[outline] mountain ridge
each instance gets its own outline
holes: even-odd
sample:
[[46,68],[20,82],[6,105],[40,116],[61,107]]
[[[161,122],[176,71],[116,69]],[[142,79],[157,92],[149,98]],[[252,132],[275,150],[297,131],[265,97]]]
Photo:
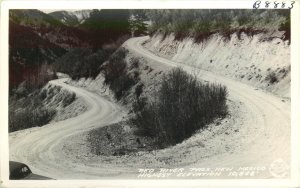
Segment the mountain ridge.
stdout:
[[77,26],[81,24],[90,17],[90,13],[94,10],[78,10],[76,11],[57,11],[49,13],[48,15],[51,16],[57,20],[68,26],[76,27]]
[[89,47],[87,38],[87,34],[82,30],[72,27],[65,25],[60,21],[55,19],[51,16],[41,11],[34,9],[15,10],[10,10],[10,21],[22,26],[25,26],[44,39],[49,41],[63,48],[68,51],[73,48],[78,47]]

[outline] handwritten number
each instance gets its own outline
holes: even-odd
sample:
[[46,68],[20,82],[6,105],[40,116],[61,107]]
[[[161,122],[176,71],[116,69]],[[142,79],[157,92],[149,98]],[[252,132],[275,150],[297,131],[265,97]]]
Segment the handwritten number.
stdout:
[[292,1],[291,3],[291,7],[287,7],[290,9],[292,9],[295,2],[296,1]]
[[257,1],[253,4],[253,8],[258,9],[260,7],[261,1]]
[[[283,9],[286,8],[292,9],[293,8],[296,1],[291,1],[289,8],[287,4],[285,3],[287,2],[282,2],[284,1],[280,2],[275,1],[273,2],[274,6],[275,9],[279,8],[279,7]],[[264,1],[258,0],[254,2],[253,7],[255,9],[259,9],[261,6],[262,2],[264,2]],[[266,8],[270,8],[271,5],[272,7],[272,1],[265,1],[265,9]],[[281,7],[280,5],[281,3]]]
[[269,6],[270,2],[266,1],[265,4],[265,8],[269,8]]

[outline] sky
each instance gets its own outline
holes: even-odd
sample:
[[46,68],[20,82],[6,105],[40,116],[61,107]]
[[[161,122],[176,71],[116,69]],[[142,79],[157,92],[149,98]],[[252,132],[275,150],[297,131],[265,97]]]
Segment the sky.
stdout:
[[72,11],[81,10],[79,9],[38,9],[41,11],[46,13],[50,13],[56,11]]

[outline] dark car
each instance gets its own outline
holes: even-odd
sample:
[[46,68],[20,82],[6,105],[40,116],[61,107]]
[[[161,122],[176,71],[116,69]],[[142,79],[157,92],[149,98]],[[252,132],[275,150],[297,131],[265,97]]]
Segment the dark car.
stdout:
[[44,176],[33,174],[29,167],[25,164],[18,162],[13,161],[9,161],[9,168],[10,172],[9,179],[14,180],[48,180],[52,179]]

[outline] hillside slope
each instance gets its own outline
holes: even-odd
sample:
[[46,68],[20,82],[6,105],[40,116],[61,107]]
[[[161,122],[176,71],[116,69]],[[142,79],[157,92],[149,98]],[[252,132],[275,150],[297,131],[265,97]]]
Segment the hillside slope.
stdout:
[[148,49],[158,55],[172,60],[173,61],[206,70],[240,81],[244,82],[271,92],[277,95],[289,98],[290,92],[290,10],[239,10],[235,9],[215,10],[206,9],[204,10],[147,10],[146,13],[152,22],[150,28],[151,38],[143,45]]
[[10,35],[9,36],[9,77],[10,89],[15,88],[24,81],[27,81],[27,85],[34,88],[42,86],[50,79],[54,76],[51,72],[51,64],[59,57],[66,53],[64,49],[56,45],[41,37],[29,28],[15,23],[11,21],[9,23],[10,27],[9,28]]
[[[10,158],[30,165],[35,173],[59,179],[80,179],[84,178],[91,179],[107,177],[122,178],[136,178],[138,173],[137,168],[162,168],[187,167],[203,166],[213,169],[220,166],[237,169],[242,166],[263,166],[264,170],[256,171],[252,178],[273,178],[268,169],[269,165],[276,159],[282,159],[286,165],[290,162],[290,130],[289,126],[290,120],[290,102],[281,102],[281,99],[257,90],[244,84],[204,70],[197,78],[213,82],[219,82],[225,84],[229,90],[229,107],[231,116],[223,120],[216,126],[215,124],[209,125],[207,129],[198,132],[190,138],[181,143],[166,149],[141,152],[132,155],[118,156],[99,156],[89,152],[87,140],[88,130],[120,121],[125,114],[120,111],[120,106],[106,100],[108,97],[102,97],[110,92],[102,86],[103,80],[100,74],[95,80],[83,79],[76,83],[80,87],[73,87],[64,83],[67,80],[56,80],[54,83],[74,92],[88,103],[88,111],[80,116],[54,124],[50,124],[38,129],[30,129],[10,134]],[[155,87],[152,82],[159,74],[160,70],[167,70],[171,67],[180,66],[192,74],[195,69],[157,56],[143,48],[141,44],[147,38],[134,38],[127,41],[124,45],[130,52],[130,56],[138,58],[145,64],[138,68],[141,72],[141,79],[145,84],[148,91],[150,86]],[[207,176],[198,177],[186,176],[180,177],[176,176],[170,178],[214,178]],[[225,171],[220,177],[231,178]],[[32,151],[29,155],[22,156],[28,150]],[[284,177],[290,176],[288,172],[284,171]],[[26,136],[26,142],[23,141]],[[33,144],[38,141],[37,145]]]
[[67,50],[77,47],[89,47],[88,35],[83,31],[76,28],[65,25],[62,22],[43,12],[35,9],[13,9],[9,11],[10,17],[10,21],[22,26],[26,27],[34,32],[42,38],[63,48]]
[[175,39],[174,35],[169,35],[165,37],[159,34],[155,35],[144,43],[144,46],[159,56],[165,57],[173,61],[206,70],[247,83],[274,93],[283,97],[290,97],[290,47],[289,42],[281,39],[283,33],[278,31],[277,35],[273,35],[271,38],[267,35],[262,33],[252,36],[248,36],[243,33],[238,37],[237,33],[232,34],[230,40],[225,40],[220,34],[214,34],[201,43],[195,43],[193,38],[186,38],[181,41]]

